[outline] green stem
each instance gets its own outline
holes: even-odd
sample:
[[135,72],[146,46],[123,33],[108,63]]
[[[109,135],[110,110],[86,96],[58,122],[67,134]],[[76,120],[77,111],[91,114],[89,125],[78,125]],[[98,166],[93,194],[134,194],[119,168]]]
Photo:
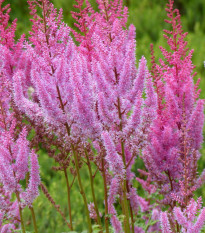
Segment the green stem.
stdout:
[[124,222],[124,228],[126,233],[130,233],[129,217],[129,211],[127,198],[126,193],[127,193],[126,184],[126,180],[123,180],[123,198],[122,202],[124,207],[123,210],[124,208],[124,213],[125,217]]
[[[91,218],[90,220],[88,205],[86,196],[83,188],[81,179],[80,174],[79,167],[78,156],[75,149],[73,144],[71,144],[72,149],[74,157],[76,171],[77,173],[78,184],[80,189],[80,192],[83,198],[84,203],[86,211],[87,220],[89,232],[92,233],[92,231]],[[57,91],[58,95],[58,100],[59,98],[61,108],[65,114],[65,112],[64,105],[62,100],[60,90],[58,86],[56,86]],[[65,123],[65,125],[68,136],[70,136],[70,128],[68,124],[69,123]]]
[[71,211],[71,207],[70,192],[70,188],[67,172],[65,167],[64,169],[64,173],[66,181],[67,189],[67,193],[68,207],[69,214],[70,226],[70,230],[73,231],[72,216]]
[[109,225],[108,210],[108,196],[107,183],[106,179],[105,166],[104,168],[105,164],[104,158],[102,158],[102,171],[103,177],[104,187],[104,191],[105,207],[105,223],[106,233],[109,233]]
[[[130,233],[129,215],[129,210],[127,196],[127,186],[126,171],[125,172],[125,177],[123,181],[123,199],[122,201],[124,208],[123,207],[124,211],[125,219],[124,218],[125,231],[126,233]],[[125,152],[124,143],[125,142],[121,141],[122,157],[124,165],[124,167],[126,167]]]
[[[124,143],[122,139],[121,141],[121,153],[124,165],[125,171],[125,175],[122,186],[123,192],[123,198],[122,202],[124,215],[125,215],[124,224],[124,228],[126,233],[130,233],[129,215],[129,209],[127,197],[127,187],[126,170],[126,163],[125,154]],[[122,121],[122,115],[120,103],[120,98],[118,97],[117,101],[118,113],[120,121],[120,130],[121,132],[123,128]],[[116,77],[116,81],[117,79],[117,75],[115,75]]]
[[[130,201],[131,200],[128,200],[129,204],[130,210],[131,221],[132,233],[134,233],[134,220],[132,207]],[[128,194],[130,192],[128,184],[128,181],[127,183],[127,188]]]
[[38,233],[38,231],[37,227],[35,214],[34,209],[33,207],[29,207],[30,210],[32,215],[33,222],[35,233]]
[[94,204],[96,213],[97,215],[97,222],[101,229],[103,229],[100,216],[98,207],[95,195],[94,186],[94,182],[93,178],[91,165],[90,162],[86,148],[85,151],[87,162],[88,167],[89,171],[90,179],[91,188],[93,199]]
[[[75,165],[77,173],[78,181],[80,189],[81,194],[82,194],[86,210],[86,213],[88,221],[89,232],[92,232],[91,220],[89,216],[89,212],[88,207],[86,196],[84,191],[83,188],[80,176],[79,170],[79,166],[78,162],[77,155],[74,149],[74,146],[72,145],[73,154],[74,154]],[[43,14],[44,30],[45,34],[46,42],[48,46],[48,48],[50,47],[49,40],[48,36],[47,35],[46,16],[45,3],[43,0],[42,4],[43,10]],[[60,91],[58,85],[56,87],[61,108],[65,114],[65,112],[64,105],[61,96]],[[69,137],[70,135],[70,129],[67,123],[65,124],[68,135]],[[52,73],[53,75],[55,71],[53,65],[51,65]],[[51,54],[51,52],[49,52],[49,56],[52,57]]]
[[72,144],[72,149],[74,157],[75,165],[77,174],[78,182],[80,190],[80,192],[83,198],[86,212],[88,227],[89,232],[92,233],[92,229],[91,220],[89,214],[89,212],[87,200],[82,184],[79,168],[79,165],[78,156],[75,149],[73,145]]
[[16,195],[18,202],[20,216],[21,224],[21,228],[23,233],[26,233],[25,227],[23,219],[22,209],[20,205],[21,203],[19,195],[19,193],[17,190]]
[[131,221],[132,233],[134,233],[135,232],[134,227],[134,222],[133,211],[129,200],[130,209]]

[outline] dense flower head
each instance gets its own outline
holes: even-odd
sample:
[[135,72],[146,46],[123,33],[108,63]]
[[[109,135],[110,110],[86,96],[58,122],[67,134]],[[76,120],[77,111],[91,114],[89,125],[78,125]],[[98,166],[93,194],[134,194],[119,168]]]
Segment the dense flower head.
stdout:
[[[36,53],[37,51],[43,56],[47,56],[48,61],[52,62],[49,54],[53,57],[54,54],[58,54],[66,47],[64,47],[69,39],[69,30],[68,26],[63,23],[62,18],[62,9],[57,12],[57,9],[47,0],[32,0],[28,1],[30,13],[33,17],[31,20],[32,24],[32,30],[30,31],[30,35],[29,39],[32,44],[36,46]],[[37,13],[38,8],[41,8],[42,12],[41,18]],[[49,42],[49,47],[48,45]]]
[[15,40],[14,40],[16,28],[17,24],[16,25],[17,19],[16,19],[12,22],[10,26],[9,25],[10,16],[9,14],[11,10],[10,8],[10,4],[8,4],[3,7],[2,6],[4,2],[4,0],[1,0],[0,3],[0,36],[1,34],[0,44],[2,44],[6,46],[8,48],[13,48],[14,44],[15,44]]
[[25,202],[25,203],[22,204],[24,205],[32,206],[33,201],[39,194],[38,187],[40,184],[39,166],[38,162],[38,158],[34,151],[32,150],[29,156],[30,156],[30,174],[29,183],[27,188],[23,194],[22,192],[22,197]]
[[173,211],[174,218],[168,217],[168,216],[167,212],[161,212],[161,215],[160,220],[162,228],[162,232],[171,232],[172,228],[174,225],[174,221],[177,221],[179,228],[180,226],[181,232],[187,232],[191,233],[192,232],[197,233],[201,232],[201,230],[204,224],[205,220],[205,210],[201,205],[201,197],[196,201],[193,199],[191,199],[187,207],[183,210],[179,207],[175,207]]
[[[82,50],[81,51],[85,53],[86,50],[88,54],[92,48],[92,46],[89,42],[90,39],[94,30],[95,23],[93,23],[94,19],[95,19],[96,13],[93,9],[89,1],[87,0],[86,1],[82,0],[76,0],[76,4],[73,6],[80,12],[73,11],[72,13],[71,11],[72,17],[77,21],[73,24],[80,30],[80,33],[76,32],[76,30],[73,30],[71,29],[74,35],[76,40],[79,42],[81,42],[81,46]],[[83,8],[83,5],[85,2],[86,6],[86,7]]]
[[[19,226],[20,219],[19,214],[19,209],[21,204],[18,199],[19,194],[23,192],[24,189],[20,181],[25,180],[27,175],[29,171],[29,163],[28,165],[30,147],[29,149],[29,142],[27,139],[28,132],[26,126],[22,123],[20,123],[20,118],[15,115],[16,114],[14,110],[12,112],[12,94],[11,81],[3,72],[0,82],[1,82],[0,91],[2,97],[0,100],[0,168],[0,216],[1,214],[0,226],[1,232],[11,232]],[[31,179],[34,179],[35,176],[39,176],[39,170],[37,165],[37,169],[31,175]],[[36,179],[33,183],[33,187],[36,187],[37,191],[40,181]],[[38,193],[34,193],[36,194],[30,200],[30,205],[32,204],[33,200],[37,197]],[[16,194],[17,199],[13,198]],[[38,164],[38,160],[36,160],[36,165]]]
[[11,80],[13,73],[15,68],[18,69],[18,67],[25,67],[27,63],[25,61],[23,54],[24,54],[23,47],[25,37],[24,33],[16,43],[15,39],[15,35],[17,23],[17,19],[16,19],[10,23],[10,16],[9,14],[11,10],[10,8],[10,4],[8,4],[3,7],[2,5],[4,4],[4,0],[1,0],[0,3],[0,56],[0,67],[1,73],[7,77],[8,81]]
[[162,212],[160,216],[161,227],[162,229],[162,233],[171,233],[171,229],[169,221],[167,212]]
[[18,204],[17,200],[13,202],[11,200],[11,193],[5,191],[4,186],[1,186],[0,189],[0,228],[1,232],[12,232],[7,229],[13,230],[19,228],[19,218],[20,220]]
[[[0,135],[0,139],[5,147],[0,146],[0,159],[1,163],[0,164],[1,168],[0,175],[0,180],[4,187],[6,191],[13,193],[17,192],[21,192],[21,187],[19,183],[20,180],[24,180],[28,171],[29,148],[29,144],[26,137],[27,136],[27,132],[25,128],[23,130],[19,135],[15,142],[13,137],[16,135],[12,132],[12,128],[13,126],[16,132],[16,128],[15,119],[12,119],[13,121],[10,128],[8,124],[7,127],[7,131],[5,131]],[[39,172],[38,165],[34,165],[37,166],[37,167],[33,173],[31,175],[31,179],[35,176],[39,176]],[[40,182],[36,179],[37,180],[33,183],[38,187],[38,186]],[[37,160],[35,163],[38,164]]]
[[114,144],[108,133],[109,132],[103,132],[102,136],[103,138],[104,143],[107,153],[106,160],[107,160],[110,167],[110,169],[114,174],[115,175],[123,178],[124,173],[124,165],[122,159],[117,152]]
[[165,59],[160,61],[159,66],[152,61],[154,66],[153,71],[153,75],[156,91],[158,95],[158,103],[157,116],[153,123],[149,136],[150,143],[144,151],[144,160],[148,170],[153,177],[153,181],[158,182],[160,191],[165,197],[163,203],[172,205],[178,200],[181,205],[187,205],[187,201],[194,189],[193,185],[197,184],[196,177],[196,163],[200,156],[198,151],[201,147],[202,141],[202,133],[204,118],[204,100],[196,99],[197,94],[196,86],[193,80],[194,73],[193,72],[194,66],[191,60],[193,51],[188,52],[187,43],[185,39],[187,33],[183,32],[181,24],[179,11],[173,9],[173,1],[170,0],[166,10],[169,20],[165,20],[173,27],[170,31],[166,30],[164,36],[168,43],[169,49],[160,48]]
[[[90,217],[95,220],[97,219],[97,216],[95,208],[94,203],[90,203],[88,206],[90,214]],[[101,212],[100,215],[101,216],[102,216]]]

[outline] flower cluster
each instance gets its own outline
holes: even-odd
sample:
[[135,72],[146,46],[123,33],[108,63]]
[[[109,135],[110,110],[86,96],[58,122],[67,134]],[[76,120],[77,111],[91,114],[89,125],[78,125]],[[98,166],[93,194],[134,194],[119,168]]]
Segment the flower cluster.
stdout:
[[[167,212],[163,212],[162,211],[160,220],[161,222],[162,228],[162,232],[170,232],[170,233],[174,230],[172,226],[173,226],[174,221],[176,221],[178,225],[178,228],[180,228],[181,232],[190,232],[188,233],[195,232],[200,232],[203,226],[204,226],[205,218],[205,211],[204,207],[202,210],[202,202],[200,197],[196,202],[194,199],[189,200],[191,201],[190,202],[187,207],[183,210],[182,211],[180,207],[175,207],[173,211],[173,215],[167,214]],[[171,221],[172,225],[168,222]]]
[[[32,207],[33,200],[39,195],[38,188],[40,182],[38,158],[34,151],[29,149],[29,142],[26,137],[28,133],[24,126],[21,130],[22,125],[17,117],[15,119],[15,112],[10,112],[11,100],[9,93],[11,92],[10,86],[6,79],[2,74],[1,79],[1,90],[0,90],[2,97],[0,101],[0,145],[0,181],[1,185],[0,200],[0,210],[1,220],[0,222],[1,232],[10,232],[18,227],[21,222],[21,211],[26,206]],[[19,182],[25,179],[28,183],[27,187],[23,187]],[[14,201],[12,195],[15,194],[16,198]],[[5,220],[7,223],[3,224]]]

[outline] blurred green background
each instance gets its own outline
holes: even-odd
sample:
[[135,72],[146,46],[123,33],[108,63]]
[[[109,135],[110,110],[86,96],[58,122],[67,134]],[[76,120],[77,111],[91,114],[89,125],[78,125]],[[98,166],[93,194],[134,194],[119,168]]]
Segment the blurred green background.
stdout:
[[[128,25],[134,24],[136,28],[137,52],[136,56],[138,61],[143,54],[148,61],[150,67],[150,43],[153,43],[157,60],[160,56],[159,44],[166,47],[166,42],[163,36],[163,30],[168,27],[164,21],[166,17],[165,6],[168,0],[124,0],[129,7],[129,14]],[[189,33],[187,37],[189,49],[194,49],[193,62],[196,67],[197,75],[195,79],[201,78],[201,98],[205,98],[205,70],[204,66],[205,54],[205,0],[176,0],[174,6],[180,10],[182,21],[182,25],[185,32],[188,31]],[[65,180],[63,174],[50,170],[54,164],[53,160],[47,156],[46,152],[42,152],[40,156],[41,174],[42,181],[47,185],[51,195],[57,203],[61,205],[63,211],[68,215],[67,205]],[[36,201],[34,206],[37,217],[38,227],[40,233],[53,233],[68,232],[68,230],[63,222],[61,217],[49,203],[42,193]],[[10,3],[12,8],[11,19],[18,18],[17,38],[23,33],[27,33],[30,28],[29,14],[28,7],[26,0],[5,0],[5,3]],[[71,191],[72,197],[71,199],[75,230],[81,232],[86,229],[86,222],[82,199],[78,190],[77,182],[75,182]],[[70,12],[73,8],[74,0],[51,0],[57,8],[63,8],[64,12],[64,20],[69,26],[73,27],[74,22],[71,16]],[[103,209],[103,196],[102,181],[99,175],[95,180],[97,199],[100,204],[100,209]],[[88,196],[88,200],[91,201],[91,195],[89,191],[89,179],[86,171],[82,171],[84,179],[84,185]],[[32,223],[29,210],[27,208],[24,212],[27,224],[26,229],[31,231],[32,227]],[[203,145],[202,152],[202,156],[199,162],[199,174],[205,166],[205,148]],[[202,195],[203,199],[205,198],[205,187],[197,191],[197,196]],[[136,170],[139,166],[143,166],[140,159],[134,169]],[[90,0],[94,7],[96,7],[95,0]],[[139,193],[142,191],[139,186]]]

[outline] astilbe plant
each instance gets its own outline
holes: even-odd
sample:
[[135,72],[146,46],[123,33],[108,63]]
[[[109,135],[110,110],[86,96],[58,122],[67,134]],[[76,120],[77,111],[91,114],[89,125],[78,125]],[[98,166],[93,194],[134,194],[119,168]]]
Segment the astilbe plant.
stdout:
[[[133,27],[131,27],[127,35],[126,40],[119,39],[116,35],[114,36],[115,30],[111,36],[115,37],[110,43],[109,47],[102,49],[105,53],[103,57],[95,61],[95,65],[93,74],[96,81],[97,97],[97,108],[98,118],[102,125],[103,130],[102,137],[106,152],[105,159],[114,175],[110,184],[110,190],[108,202],[108,212],[113,215],[113,225],[119,229],[119,225],[116,221],[114,207],[113,205],[115,200],[113,197],[121,193],[120,198],[125,201],[125,205],[130,205],[131,212],[137,211],[137,199],[136,190],[133,192],[131,187],[134,174],[131,172],[131,168],[140,149],[145,141],[146,131],[153,116],[150,110],[155,108],[155,96],[151,81],[146,66],[146,62],[144,58],[141,60],[137,74],[135,70],[135,60],[132,60],[134,51],[133,39],[128,37],[133,35]],[[143,84],[146,79],[147,85],[147,97],[145,101],[142,98]],[[125,54],[123,54],[123,50],[116,52],[118,47],[123,49],[123,46],[130,46],[130,50],[128,47]],[[127,202],[125,197],[131,195],[130,204],[126,203]],[[102,42],[98,39],[96,44],[103,46]],[[123,182],[124,187],[121,191],[120,185]],[[127,66],[129,66],[130,74],[127,73]],[[121,31],[120,37],[123,38],[123,31]],[[114,189],[115,193],[112,193],[112,184]],[[115,52],[116,58],[111,55]],[[119,64],[124,60],[125,64]],[[128,118],[129,112],[132,115]],[[129,217],[127,217],[127,225]],[[120,31],[119,27],[117,32]]]
[[[161,60],[158,66],[154,60],[154,53],[152,59],[152,76],[148,70],[146,59],[142,56],[137,69],[135,54],[136,43],[134,26],[126,27],[128,11],[121,0],[97,0],[98,11],[94,10],[88,1],[76,0],[76,12],[72,12],[78,31],[69,28],[62,20],[62,8],[59,12],[48,0],[28,0],[31,17],[32,27],[28,41],[23,35],[19,41],[15,43],[16,20],[8,28],[9,6],[1,8],[0,47],[1,45],[0,60],[2,89],[1,97],[0,166],[0,181],[1,185],[0,196],[0,217],[1,231],[5,232],[20,226],[25,233],[25,228],[23,224],[22,209],[28,205],[35,220],[32,202],[38,194],[38,187],[40,183],[38,159],[32,148],[38,151],[42,146],[58,165],[53,170],[63,172],[66,180],[69,221],[49,193],[45,185],[41,183],[41,190],[62,217],[69,229],[74,230],[71,199],[70,198],[72,185],[77,180],[84,204],[87,221],[88,232],[93,232],[92,221],[98,225],[99,232],[103,232],[103,221],[106,233],[111,232],[109,221],[115,233],[127,232],[167,232],[192,231],[199,232],[203,225],[204,213],[200,199],[196,202],[192,199],[194,191],[202,184],[204,175],[197,177],[197,162],[200,156],[199,150],[202,142],[203,112],[203,100],[198,99],[199,92],[193,82],[193,65],[191,61],[192,51],[187,54],[185,38],[181,25],[179,12],[173,9],[173,0],[168,5],[168,15],[173,31],[164,31],[171,52],[161,48],[165,61]],[[104,195],[104,210],[101,214],[95,192],[94,180],[96,173],[101,173]],[[86,167],[89,173],[92,201],[89,205],[80,171],[81,167]],[[148,172],[140,170],[141,174],[148,177],[146,181],[136,176],[132,169],[139,154],[143,159]],[[133,181],[138,180],[149,195],[145,198],[139,197]],[[163,195],[163,201],[155,200],[158,204],[151,202],[152,195],[157,192]],[[147,226],[143,228],[137,224],[139,213]],[[26,138],[32,128],[35,133],[29,142]],[[20,180],[27,180],[26,189],[19,184]],[[12,204],[11,193],[16,193],[16,201]],[[160,208],[169,207],[168,211],[160,213]],[[190,209],[192,205],[195,211],[191,214]],[[149,223],[152,218],[153,224]]]
[[150,144],[143,150],[143,159],[154,184],[164,198],[159,202],[165,206],[169,206],[169,213],[173,213],[168,218],[166,214],[162,213],[161,218],[163,232],[170,232],[165,229],[171,229],[171,232],[179,232],[182,226],[181,221],[175,222],[173,214],[180,210],[185,211],[195,191],[201,184],[202,177],[197,177],[197,162],[201,156],[199,150],[201,147],[203,136],[202,135],[204,116],[204,100],[198,99],[199,95],[198,86],[199,80],[195,86],[193,79],[194,75],[193,71],[194,67],[191,60],[193,51],[188,51],[187,44],[185,40],[187,33],[183,32],[181,24],[179,11],[173,8],[173,1],[170,0],[166,10],[169,20],[165,21],[171,25],[171,30],[164,30],[166,38],[170,51],[160,47],[165,60],[160,60],[160,65],[156,64],[154,60],[154,55],[152,51],[152,69],[155,86],[158,97],[158,102],[157,117],[154,121],[149,136]]
[[[13,78],[14,84],[14,98],[19,109],[38,124],[39,119],[43,119],[49,131],[54,131],[56,135],[62,137],[62,144],[70,144],[70,150],[74,155],[77,177],[86,207],[87,201],[83,190],[78,167],[79,159],[77,154],[79,150],[84,151],[84,156],[89,156],[89,146],[87,142],[88,137],[105,146],[104,153],[99,153],[102,158],[97,158],[101,163],[107,150],[106,162],[114,174],[113,182],[117,182],[117,194],[121,192],[120,183],[124,183],[122,200],[124,203],[125,227],[129,232],[129,219],[128,200],[129,192],[126,186],[131,187],[131,182],[133,175],[130,170],[135,158],[144,139],[144,135],[153,117],[153,108],[156,104],[154,91],[146,66],[145,58],[142,58],[137,75],[135,65],[135,50],[134,27],[130,27],[129,31],[123,29],[126,21],[126,9],[122,15],[121,3],[118,7],[117,0],[110,4],[99,2],[100,13],[96,14],[95,29],[90,40],[93,49],[90,53],[91,63],[86,54],[80,53],[70,37],[68,28],[59,20],[61,16],[57,16],[56,11],[48,1],[29,1],[31,12],[34,16],[30,41],[34,46],[27,45],[26,55],[28,60],[32,60],[29,81],[35,90],[32,96],[32,101],[26,98],[22,81],[26,79],[24,70],[18,68]],[[113,225],[117,226],[116,218],[113,203],[110,201],[110,209],[106,214],[111,213],[113,221]],[[125,173],[119,177],[114,168],[121,164],[122,171],[128,169],[126,178]],[[142,98],[143,83],[146,78],[147,85],[147,97],[144,102]],[[104,178],[109,174],[103,174],[105,187],[112,184],[111,177]],[[41,19],[36,15],[36,5],[42,8],[43,15]],[[131,138],[130,142],[123,143],[127,135]],[[117,160],[112,158],[111,152],[115,152]],[[132,111],[131,117],[127,121],[127,114]],[[99,37],[104,38],[103,43],[99,41]],[[88,217],[89,228],[91,232],[90,220]],[[119,53],[115,54],[116,49],[120,48]],[[104,21],[104,29],[102,30],[102,23]],[[121,64],[126,58],[126,64]],[[120,63],[118,57],[123,58]],[[98,212],[98,225],[100,223]],[[104,88],[104,94],[100,88]],[[126,69],[131,70],[128,74]],[[106,81],[104,75],[108,76]],[[136,140],[138,145],[134,146]],[[133,205],[137,204],[132,200]],[[100,166],[99,161],[96,166]],[[120,15],[122,20],[118,19]],[[134,223],[132,219],[133,228]]]
[[[99,1],[99,13],[96,14],[94,24],[95,29],[89,43],[93,48],[89,53],[92,59],[91,69],[91,73],[93,80],[93,85],[95,101],[94,110],[96,115],[96,119],[100,124],[102,132],[101,137],[97,137],[94,143],[100,157],[101,164],[101,173],[104,179],[105,205],[105,214],[109,213],[111,217],[111,222],[116,232],[123,232],[121,224],[117,218],[117,213],[114,207],[114,203],[118,200],[114,197],[118,196],[122,206],[122,211],[125,216],[124,225],[124,231],[130,232],[129,211],[131,215],[131,228],[134,232],[134,221],[133,214],[136,213],[141,199],[137,199],[136,190],[132,188],[132,180],[134,175],[130,170],[140,149],[145,141],[146,136],[150,123],[154,117],[154,110],[156,106],[156,98],[150,77],[146,67],[146,61],[144,56],[141,61],[137,72],[135,65],[135,30],[132,24],[128,30],[124,30],[123,27],[126,23],[127,17],[127,9],[122,10],[122,2],[118,5],[118,1]],[[146,92],[147,96],[145,102],[142,98],[142,94],[145,80],[146,80]],[[109,175],[102,165],[106,166],[112,172],[112,176]],[[129,113],[132,116],[128,117]]]
[[[99,2],[100,12],[95,14],[94,31],[89,41],[93,48],[88,54],[84,54],[71,40],[68,27],[61,22],[61,13],[57,15],[56,11],[48,1],[29,1],[31,12],[33,16],[33,24],[30,41],[34,46],[26,45],[25,57],[31,62],[30,76],[25,76],[25,69],[17,69],[13,77],[15,102],[21,111],[37,125],[43,120],[48,132],[54,132],[61,140],[62,145],[69,145],[68,153],[73,154],[77,178],[87,212],[88,225],[89,231],[92,231],[88,210],[88,203],[83,188],[79,170],[80,161],[79,154],[87,159],[91,180],[91,186],[93,190],[92,172],[89,165],[92,160],[92,152],[86,139],[91,138],[100,148],[99,155],[93,160],[101,172],[104,180],[106,213],[106,228],[108,232],[108,212],[111,216],[111,221],[116,232],[122,232],[114,206],[115,200],[114,196],[119,195],[125,217],[124,226],[125,231],[130,231],[129,210],[132,216],[132,229],[134,229],[133,209],[137,212],[137,206],[141,199],[137,199],[136,190],[132,188],[132,180],[134,175],[131,171],[132,164],[144,142],[150,123],[154,116],[154,109],[156,105],[156,98],[146,65],[146,61],[143,56],[137,74],[135,66],[135,50],[134,27],[130,26],[129,30],[122,29],[126,21],[126,10],[122,12],[122,1],[119,6],[116,0],[109,4],[105,2]],[[31,100],[25,96],[27,86],[22,85],[26,78],[34,89]],[[100,217],[93,192],[94,203],[97,216],[97,224],[101,224]],[[142,95],[145,79],[147,99],[142,100]],[[36,14],[36,6],[42,8],[42,18]],[[108,166],[113,175],[108,175]],[[131,139],[126,141],[126,136]],[[104,38],[101,43],[100,39]]]
[[[70,161],[72,153],[74,157],[75,170],[74,174],[77,176],[80,189],[85,205],[89,231],[92,231],[91,226],[91,221],[89,217],[88,204],[86,196],[84,192],[79,171],[81,164],[80,159],[78,154],[88,136],[92,133],[97,134],[99,126],[95,124],[93,114],[91,110],[92,103],[91,92],[85,58],[81,54],[77,52],[77,48],[69,35],[69,29],[65,24],[61,22],[62,11],[58,14],[52,4],[47,1],[29,1],[31,12],[33,16],[33,23],[30,41],[34,46],[34,48],[27,44],[26,56],[28,60],[32,61],[30,72],[29,80],[34,91],[30,100],[25,94],[26,90],[22,84],[26,77],[24,69],[18,69],[13,77],[14,85],[14,98],[17,105],[21,111],[35,124],[36,134],[40,134],[46,136],[50,139],[53,135],[58,136],[58,140],[53,139],[52,142],[58,148],[67,148],[56,158],[55,154],[52,155],[60,164],[59,169],[64,171],[66,179],[68,191],[68,201],[70,204],[69,196],[71,185],[68,184],[67,171],[68,163],[65,161]],[[42,121],[46,132],[39,132],[38,125],[42,126]],[[42,17],[39,17],[36,12],[39,7],[42,11]],[[69,203],[70,222],[72,231],[71,207]],[[46,149],[52,153],[48,145]],[[84,85],[86,81],[88,85]]]
[[[22,82],[26,78],[23,70],[18,69],[14,77],[14,97],[16,103],[23,112],[33,120],[37,122],[42,118],[50,131],[53,130],[56,135],[63,137],[62,143],[65,144],[69,143],[75,160],[76,170],[80,187],[83,194],[85,205],[87,205],[87,201],[83,191],[79,172],[78,171],[79,162],[77,156],[78,150],[85,150],[85,156],[89,155],[86,141],[88,137],[93,138],[99,138],[105,123],[101,121],[107,117],[104,112],[106,106],[102,106],[105,97],[98,90],[100,84],[96,73],[101,72],[100,64],[106,65],[102,58],[96,58],[93,62],[92,72],[89,72],[89,62],[84,55],[79,53],[71,38],[68,35],[70,31],[64,32],[68,29],[58,20],[55,10],[51,4],[46,1],[40,2],[43,13],[43,17],[39,18],[36,14],[35,8],[38,2],[30,1],[30,7],[34,16],[34,25],[30,40],[35,46],[33,49],[28,44],[26,53],[28,58],[32,58],[31,72],[31,76],[30,80],[35,91],[33,94],[33,102],[24,96]],[[108,48],[107,55],[111,57],[116,46],[124,46],[124,51],[121,52],[121,56],[127,56],[127,60],[126,65],[123,69],[119,84],[119,88],[123,88],[126,74],[126,68],[131,65],[130,83],[129,85],[133,90],[128,100],[131,104],[126,103],[126,98],[124,101],[126,105],[123,118],[126,119],[126,115],[131,109],[133,99],[136,95],[140,100],[143,86],[140,81],[144,79],[147,73],[145,59],[143,58],[137,81],[134,82],[135,74],[135,62],[134,49],[135,45],[133,35],[133,27],[131,27],[129,35],[123,31],[117,19],[110,27],[113,26],[113,33],[104,33],[105,40],[109,40],[110,35],[121,32]],[[117,113],[117,125],[121,120],[119,117],[118,107],[114,106],[121,100],[117,97],[120,91],[117,87],[118,82],[113,86],[116,90],[110,97],[115,99],[109,100],[113,113]],[[100,24],[96,30],[92,38],[94,41],[95,50],[92,55],[95,58],[98,53],[97,49],[99,34],[104,32],[100,30]],[[106,72],[110,72],[110,75],[116,78],[118,70],[113,63],[114,69],[111,65]],[[153,94],[151,85],[151,81],[147,81],[150,87],[149,91]],[[140,112],[134,111],[136,117],[140,117]],[[120,38],[123,34],[126,36],[121,43]],[[126,192],[124,189],[124,199],[127,199]],[[141,89],[137,95],[138,84]],[[118,154],[119,164],[122,159]],[[105,18],[105,13],[100,17]],[[126,53],[126,45],[129,49]],[[113,125],[117,128],[122,126]],[[133,116],[130,121],[132,125]],[[55,32],[51,31],[53,27]],[[98,65],[100,70],[96,69]],[[126,166],[121,162],[123,167]],[[100,81],[105,83],[105,80]],[[106,187],[109,184],[105,183]],[[92,87],[95,92],[92,91]]]

